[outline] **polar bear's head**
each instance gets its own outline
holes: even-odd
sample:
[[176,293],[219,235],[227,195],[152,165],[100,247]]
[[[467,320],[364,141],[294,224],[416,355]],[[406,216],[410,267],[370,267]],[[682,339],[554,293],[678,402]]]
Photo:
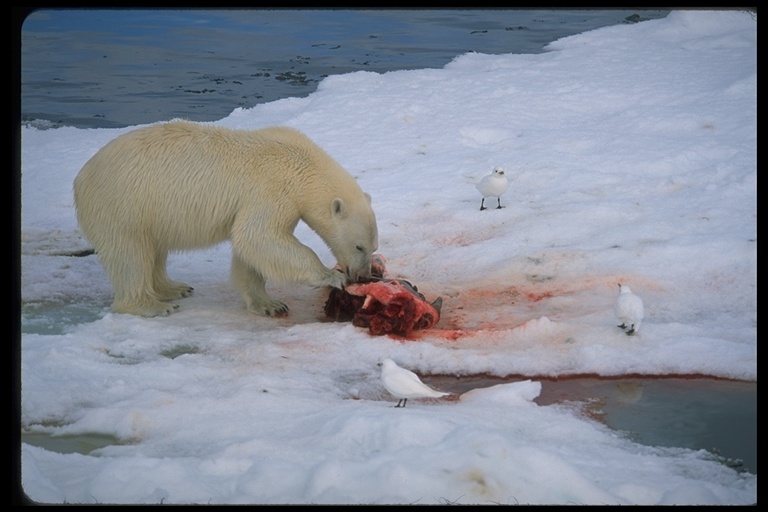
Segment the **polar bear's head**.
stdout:
[[331,202],[331,214],[333,226],[333,232],[328,240],[330,248],[340,267],[349,277],[354,282],[360,278],[370,276],[372,255],[378,248],[378,235],[376,219],[371,204],[371,198],[369,194],[363,193],[365,200],[351,200],[338,197]]

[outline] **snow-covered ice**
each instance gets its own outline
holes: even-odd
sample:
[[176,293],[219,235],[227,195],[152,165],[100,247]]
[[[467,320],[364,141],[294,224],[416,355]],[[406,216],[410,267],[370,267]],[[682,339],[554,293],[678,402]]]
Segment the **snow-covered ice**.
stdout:
[[[326,291],[299,285],[274,286],[273,294],[291,306],[290,316],[276,319],[249,315],[228,280],[230,253],[227,245],[170,256],[169,275],[196,288],[171,317],[150,319],[110,313],[111,289],[96,256],[68,256],[90,247],[77,230],[71,184],[79,169],[103,144],[129,129],[21,128],[21,425],[24,432],[62,436],[94,433],[114,437],[116,442],[88,454],[60,453],[24,443],[21,451],[22,489],[34,501],[49,503],[265,504],[269,503],[750,504],[757,502],[757,475],[734,471],[705,450],[643,446],[564,405],[537,406],[538,377],[574,374],[697,374],[756,381],[756,14],[742,11],[673,11],[668,18],[600,29],[554,41],[542,55],[464,53],[442,68],[328,76],[309,97],[285,99],[235,111],[215,124],[244,130],[284,124],[302,130],[350,171],[372,196],[379,224],[379,252],[387,258],[389,273],[411,280],[429,298],[443,296],[441,322],[410,341],[374,336],[350,324],[321,321]],[[380,382],[378,362],[388,357],[419,374],[526,375],[530,380],[474,390],[455,400],[416,400],[397,410]],[[642,331],[632,338],[617,329],[613,309],[618,281],[629,285],[646,302]],[[515,183],[504,209],[478,212],[476,183],[495,165],[502,165]],[[320,239],[301,223],[296,234],[330,266],[335,263]]]

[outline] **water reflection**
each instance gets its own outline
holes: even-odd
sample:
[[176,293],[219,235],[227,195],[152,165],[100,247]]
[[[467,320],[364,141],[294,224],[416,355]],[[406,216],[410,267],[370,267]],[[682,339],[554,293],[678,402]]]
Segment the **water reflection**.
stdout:
[[[719,457],[722,462],[737,469],[757,474],[757,455],[756,382],[749,382],[701,377],[639,377],[614,378],[576,377],[553,379],[534,378],[542,383],[541,395],[534,401],[540,405],[572,403],[585,415],[606,424],[610,428],[624,433],[632,440],[644,445],[704,449]],[[460,394],[473,389],[528,379],[521,377],[502,378],[487,376],[432,376],[423,378],[430,386]]]

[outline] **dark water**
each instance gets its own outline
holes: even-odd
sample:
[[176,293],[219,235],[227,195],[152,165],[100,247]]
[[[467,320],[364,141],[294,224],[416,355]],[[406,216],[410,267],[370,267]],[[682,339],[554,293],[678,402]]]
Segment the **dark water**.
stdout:
[[[534,401],[540,405],[559,403],[577,403],[583,413],[622,433],[637,443],[651,446],[678,447],[709,451],[713,458],[737,470],[757,474],[757,383],[700,377],[626,377],[612,378],[578,377],[555,379],[532,379],[542,383],[541,395]],[[486,376],[448,377],[434,377],[424,380],[438,389],[459,393],[473,389],[522,380],[495,378]]]
[[[543,406],[554,404],[576,404],[583,413],[622,433],[637,443],[653,446],[690,448],[696,450],[708,450],[714,459],[737,470],[757,474],[757,388],[756,383],[706,378],[679,378],[675,377],[653,378],[606,378],[580,377],[563,379],[535,379],[542,383],[542,391],[536,402]],[[121,443],[117,438],[101,434],[87,434],[72,436],[53,436],[46,434],[24,433],[21,437],[23,442],[59,452],[87,454],[101,447]],[[431,376],[424,379],[429,385],[455,393],[463,393],[469,390],[514,381],[483,376],[469,376],[461,379],[443,376]]]
[[458,55],[471,51],[490,54],[544,52],[544,46],[553,40],[600,27],[666,17],[668,10],[526,10],[518,9],[496,10],[276,10],[254,9],[222,10],[72,10],[41,9],[30,14],[21,25],[21,121],[45,120],[39,125],[89,127],[123,127],[183,117],[195,121],[213,121],[228,116],[236,107],[249,107],[287,97],[303,97],[313,92],[325,76],[362,70],[380,72],[395,70],[442,67]]

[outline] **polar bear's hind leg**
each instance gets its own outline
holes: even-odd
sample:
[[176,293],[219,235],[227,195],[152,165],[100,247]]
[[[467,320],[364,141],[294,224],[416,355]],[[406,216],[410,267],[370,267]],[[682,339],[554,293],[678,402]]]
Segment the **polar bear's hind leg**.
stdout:
[[161,316],[166,316],[173,312],[179,306],[165,301],[158,295],[153,286],[153,271],[156,255],[152,249],[136,244],[131,244],[129,240],[119,244],[96,244],[96,250],[109,278],[113,285],[114,294],[113,311],[117,313],[125,313],[148,317]]
[[160,301],[168,301],[177,300],[189,296],[194,289],[189,284],[173,281],[168,277],[166,268],[167,260],[167,252],[163,251],[158,251],[155,256],[153,274],[153,283],[152,287]]

